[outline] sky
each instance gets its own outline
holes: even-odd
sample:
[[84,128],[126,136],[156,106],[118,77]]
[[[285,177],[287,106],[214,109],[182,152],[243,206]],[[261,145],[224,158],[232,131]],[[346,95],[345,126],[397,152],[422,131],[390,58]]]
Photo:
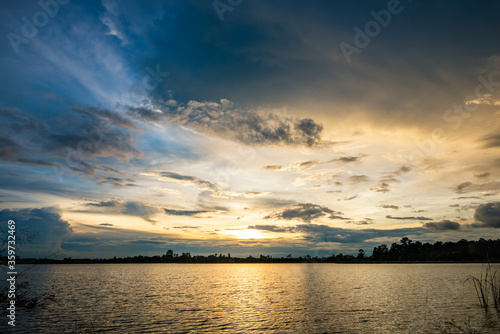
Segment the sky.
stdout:
[[168,249],[195,254],[230,253],[234,256],[356,254],[361,247],[369,254],[375,245],[396,243],[404,236],[423,242],[493,239],[500,237],[500,22],[498,18],[500,3],[493,1],[308,1],[286,0],[147,1],[5,0],[0,6],[0,227],[5,234],[8,220],[14,220],[19,238],[33,233],[36,237],[17,251],[21,257],[103,257],[165,254]]

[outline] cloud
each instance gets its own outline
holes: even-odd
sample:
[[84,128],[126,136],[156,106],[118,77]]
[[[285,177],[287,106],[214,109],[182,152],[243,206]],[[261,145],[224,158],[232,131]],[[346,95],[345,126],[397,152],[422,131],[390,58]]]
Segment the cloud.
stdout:
[[117,177],[107,176],[98,175],[95,177],[98,185],[109,184],[116,188],[119,188],[125,186],[137,186],[134,184],[135,180],[128,178]]
[[432,218],[426,217],[421,217],[423,216],[417,217],[396,217],[389,215],[388,215],[385,217],[389,219],[404,220],[432,220]]
[[324,127],[310,118],[298,119],[279,115],[270,111],[245,109],[234,107],[233,102],[223,99],[218,102],[206,102],[190,101],[186,104],[180,105],[176,109],[165,106],[156,106],[154,111],[146,108],[128,107],[129,114],[139,119],[160,122],[164,120],[199,131],[204,132],[220,137],[240,142],[249,145],[302,145],[310,147],[327,144],[320,138]]
[[333,160],[335,161],[339,161],[347,163],[355,162],[359,160],[360,158],[361,157],[351,156],[347,156],[343,157],[340,157],[336,159]]
[[151,206],[138,202],[126,202],[124,205],[124,209],[122,213],[126,215],[136,216],[144,219],[144,220],[153,224],[157,223],[151,217],[162,211],[159,208]]
[[97,202],[89,202],[82,204],[89,209],[87,209],[82,212],[113,214],[120,214],[139,217],[150,223],[156,223],[156,221],[152,219],[152,216],[162,212],[160,208],[145,203],[134,201],[124,201],[116,199],[110,199]]
[[348,181],[352,184],[356,184],[369,181],[370,179],[368,176],[364,175],[353,175],[349,177],[348,176]]
[[411,171],[411,167],[407,166],[401,166],[400,168],[392,172],[384,173],[383,177],[381,178],[379,182],[374,188],[370,188],[371,191],[386,193],[390,191],[391,185],[393,183],[399,183],[400,181],[397,177],[402,175]]
[[471,182],[465,182],[460,184],[456,186],[455,191],[456,193],[461,194],[471,192],[492,191],[497,191],[500,187],[500,182],[496,181],[492,181],[488,182],[479,184],[475,184]]
[[279,208],[287,206],[291,206],[297,204],[297,202],[292,200],[288,200],[275,198],[256,198],[252,201],[259,207],[261,207],[265,209],[272,209]]
[[485,172],[486,173],[477,174],[475,174],[473,175],[477,178],[486,178],[490,176],[491,174],[489,172]]
[[89,159],[93,159],[97,157],[116,157],[128,161],[133,158],[138,158],[143,155],[135,146],[132,135],[126,132],[116,129],[106,128],[96,119],[89,119],[82,124],[79,129],[74,129],[57,133],[53,133],[48,136],[44,149],[50,152],[58,153],[65,157],[68,156],[68,151],[70,152],[72,161],[79,162]]
[[498,133],[494,133],[487,135],[480,139],[481,142],[483,142],[482,148],[491,148],[500,147],[500,132],[496,132]]
[[454,207],[457,212],[466,211],[473,209],[476,209],[479,205],[479,203],[473,202],[471,203],[466,205],[462,205],[458,204],[449,205],[449,207]]
[[337,201],[348,201],[353,200],[359,197],[359,196],[357,193],[356,195],[350,196],[346,196],[340,199],[337,199]]
[[117,37],[121,42],[122,46],[130,43],[130,42],[124,31],[125,30],[123,26],[121,13],[119,11],[119,7],[116,2],[108,0],[103,0],[102,5],[106,10],[106,12],[100,15],[100,20],[109,30],[107,34]]
[[62,243],[70,237],[73,231],[68,222],[62,219],[59,209],[51,207],[45,208],[29,208],[17,210],[3,209],[0,213],[0,225],[2,231],[7,231],[7,220],[13,220],[16,224],[17,237],[16,244],[21,245],[23,236],[23,230],[27,229],[28,233],[36,234],[36,237],[31,241],[17,250],[16,254],[23,257],[35,257],[39,258],[43,256],[47,256],[64,249],[61,248]]
[[74,107],[63,116],[56,116],[50,127],[44,121],[38,120],[32,115],[28,116],[21,111],[0,110],[0,119],[6,130],[0,138],[0,159],[15,162],[22,164],[57,169],[56,174],[60,176],[68,170],[70,175],[81,174],[100,182],[121,186],[120,182],[102,179],[106,176],[98,176],[99,173],[105,173],[122,174],[117,170],[109,166],[100,164],[99,159],[107,158],[128,161],[134,158],[139,158],[143,155],[136,147],[131,132],[136,130],[132,121],[125,118],[118,113],[107,110],[90,107]]
[[4,134],[0,135],[0,159],[10,161],[16,161],[18,158],[18,154],[23,151],[23,147],[13,140],[13,139],[7,137],[6,138]]
[[431,222],[425,223],[424,222],[423,227],[428,229],[432,231],[438,231],[453,230],[457,230],[461,229],[461,227],[459,223],[453,221],[447,220],[442,220],[444,221],[436,222]]
[[347,224],[364,225],[368,225],[375,224],[375,220],[370,218],[362,218],[364,219],[360,221],[356,221],[352,220],[346,221]]
[[411,209],[411,212],[419,213],[423,212],[427,212],[425,211],[427,210],[417,209],[411,205],[404,205],[404,209],[405,208]]
[[311,224],[302,224],[295,226],[294,231],[297,232],[301,232],[305,234],[304,240],[316,243],[319,242],[346,243],[357,243],[364,242],[371,239],[383,237],[399,237],[414,234],[420,234],[427,230],[420,228],[407,228],[387,230],[371,229],[356,230],[333,227],[327,225]]
[[384,204],[382,205],[378,205],[378,207],[383,207],[381,208],[389,209],[398,210],[399,208],[400,207],[396,205]]
[[280,233],[287,232],[291,232],[293,231],[293,227],[286,226],[268,225],[253,225],[246,228],[251,229],[263,230],[267,231]]
[[306,170],[314,167],[322,163],[322,162],[314,160],[309,160],[311,161],[307,161],[299,162],[295,163],[291,166],[288,168],[295,168],[301,170]]
[[268,170],[279,171],[277,170],[282,170],[283,168],[283,166],[281,165],[266,165],[268,166],[263,166],[262,169]]
[[73,106],[72,110],[81,114],[88,116],[92,119],[96,119],[102,122],[101,126],[104,130],[109,128],[110,124],[106,124],[108,122],[118,127],[122,128],[126,128],[132,130],[137,130],[137,127],[133,121],[129,119],[124,117],[120,114],[116,112],[105,109],[89,106],[84,107],[80,106]]
[[270,193],[268,192],[245,192],[244,196],[250,198],[256,197],[258,196],[262,196]]
[[313,220],[327,215],[329,219],[345,219],[342,212],[333,211],[327,207],[309,203],[300,203],[287,208],[283,210],[264,217],[266,219],[270,219],[301,220],[305,222],[309,223]]
[[110,200],[106,201],[103,201],[95,203],[94,203],[91,202],[83,204],[86,206],[101,207],[115,207],[121,205],[121,204],[119,201],[115,200]]
[[202,213],[206,213],[210,211],[204,210],[180,210],[164,209],[164,210],[167,215],[182,216],[196,216]]
[[162,181],[173,182],[179,183],[185,185],[193,185],[197,187],[202,190],[210,192],[214,197],[225,198],[231,197],[231,195],[224,191],[216,184],[199,178],[194,176],[183,175],[175,172],[167,171],[157,171],[153,172],[140,173],[142,175],[149,176],[153,176]]
[[500,228],[500,202],[494,202],[490,203],[479,205],[476,209],[474,216],[476,223],[472,224],[473,227],[481,227]]
[[496,99],[492,94],[485,94],[481,95],[476,95],[476,99],[469,100],[465,103],[468,105],[485,105],[496,106],[500,106],[500,100]]
[[336,158],[330,160],[324,161],[313,160],[301,161],[292,163],[287,166],[279,165],[269,165],[262,167],[262,169],[273,170],[295,170],[304,171],[316,167],[316,166],[336,162],[350,163],[359,161],[359,159],[365,155],[359,156],[348,156]]
[[390,191],[390,184],[386,182],[379,182],[374,188],[370,188],[371,191],[373,191],[385,193]]

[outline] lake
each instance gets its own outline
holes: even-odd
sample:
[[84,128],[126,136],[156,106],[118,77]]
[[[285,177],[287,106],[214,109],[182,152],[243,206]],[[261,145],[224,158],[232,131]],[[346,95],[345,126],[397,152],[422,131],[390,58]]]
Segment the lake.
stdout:
[[304,333],[441,333],[450,326],[445,324],[452,320],[460,327],[481,328],[481,333],[499,333],[499,328],[488,328],[499,322],[496,312],[485,313],[481,310],[472,285],[464,282],[471,275],[480,276],[482,264],[303,264],[93,264],[35,265],[26,272],[32,293],[52,292],[55,296],[55,302],[30,312],[17,311],[15,331],[8,325],[5,317],[0,325],[0,332],[31,333],[86,333],[94,331],[118,333]]

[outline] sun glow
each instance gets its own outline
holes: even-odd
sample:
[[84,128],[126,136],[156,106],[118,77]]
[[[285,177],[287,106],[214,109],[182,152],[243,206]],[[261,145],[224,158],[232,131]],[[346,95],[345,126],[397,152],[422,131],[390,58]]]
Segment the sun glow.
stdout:
[[232,236],[236,237],[239,239],[257,239],[272,238],[269,236],[267,236],[263,234],[257,230],[253,229],[235,229],[233,230],[227,230],[225,233]]

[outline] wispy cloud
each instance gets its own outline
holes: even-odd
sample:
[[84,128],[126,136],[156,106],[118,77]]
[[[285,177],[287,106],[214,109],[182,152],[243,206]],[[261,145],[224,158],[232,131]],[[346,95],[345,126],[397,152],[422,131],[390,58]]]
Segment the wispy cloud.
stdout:
[[173,182],[185,185],[193,185],[204,191],[209,191],[213,196],[221,198],[228,198],[232,196],[231,194],[221,189],[219,185],[202,179],[194,176],[183,175],[179,173],[168,171],[155,171],[151,172],[147,172],[141,173],[141,175],[152,176],[159,180],[167,182]]

